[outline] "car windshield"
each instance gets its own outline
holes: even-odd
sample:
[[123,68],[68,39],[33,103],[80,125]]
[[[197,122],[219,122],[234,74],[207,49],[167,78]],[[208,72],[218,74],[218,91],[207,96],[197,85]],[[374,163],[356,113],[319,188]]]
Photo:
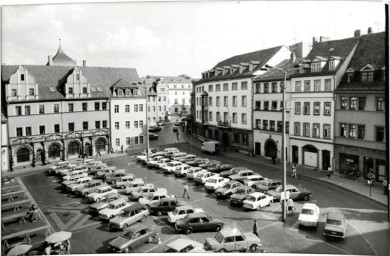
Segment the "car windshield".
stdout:
[[128,231],[126,231],[122,233],[122,237],[123,237],[127,239],[129,239],[133,236],[134,232]]
[[245,194],[246,192],[246,190],[244,189],[239,189],[235,192],[238,194]]
[[101,193],[102,191],[102,189],[98,189],[97,188],[96,193]]
[[172,167],[176,165],[173,163],[168,163],[167,165]]
[[338,220],[330,219],[328,219],[326,223],[327,225],[342,226],[342,221]]
[[252,196],[249,196],[247,200],[253,202],[257,201],[256,200],[256,197]]
[[213,179],[211,179],[207,182],[210,183],[217,183],[217,180]]
[[215,237],[215,238],[219,243],[223,243],[222,242],[224,238],[224,236],[219,232],[218,232]]
[[113,204],[108,204],[110,205],[106,208],[112,209],[115,209],[115,205]]
[[310,215],[314,215],[314,210],[310,209],[302,209],[301,213],[303,214]]
[[231,184],[226,184],[221,188],[229,189],[231,186]]

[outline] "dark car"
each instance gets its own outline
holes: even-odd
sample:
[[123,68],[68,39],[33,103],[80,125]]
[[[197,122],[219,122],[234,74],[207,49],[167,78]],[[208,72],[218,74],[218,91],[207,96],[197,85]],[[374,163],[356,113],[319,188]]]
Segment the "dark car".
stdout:
[[325,225],[323,234],[327,237],[344,238],[345,238],[346,230],[346,219],[344,214],[338,213],[328,213],[325,220]]
[[149,133],[149,139],[152,140],[157,140],[159,137],[160,136],[154,133]]
[[157,132],[161,131],[162,128],[160,126],[154,125],[156,126],[149,126],[148,131],[151,132]]
[[173,132],[178,132],[178,127],[174,126],[173,128]]
[[205,168],[210,167],[217,165],[222,163],[221,162],[216,160],[212,160],[208,162],[203,164],[199,164],[198,166],[203,169],[207,169]]
[[123,252],[127,253],[136,247],[145,243],[150,242],[157,241],[159,238],[159,234],[156,230],[145,225],[140,224],[138,225],[130,227],[123,232],[122,235],[109,242],[108,249],[113,252]]
[[232,169],[232,165],[228,164],[218,164],[218,165],[210,167],[207,168],[208,171],[215,173],[219,173],[223,171]]
[[268,191],[269,190],[273,190],[275,189],[282,184],[282,181],[279,179],[267,179],[269,180],[264,180],[256,183],[253,185],[252,186],[256,192],[263,192],[263,193]]
[[151,214],[155,214],[158,216],[163,215],[161,214],[166,213],[172,211],[178,206],[180,206],[180,205],[176,198],[164,198],[159,201],[158,202],[151,205],[148,205],[149,209],[149,211]]
[[185,163],[191,166],[196,167],[200,165],[200,164],[204,164],[210,161],[208,158],[196,158],[188,162]]
[[[306,201],[310,199],[311,195],[312,195],[310,191],[306,191],[300,190],[296,187],[292,185],[286,185],[286,192],[289,192],[290,194],[290,198],[294,200],[294,201],[298,200],[302,200]],[[275,189],[276,190],[270,190],[266,193],[274,197],[274,200],[280,200],[282,190],[282,186],[280,186]]]
[[221,230],[221,229],[225,224],[225,223],[218,219],[214,218],[203,212],[197,212],[199,213],[194,213],[188,214],[184,219],[176,221],[175,228],[176,230],[184,233],[189,234],[194,231],[213,231],[217,232]]
[[241,186],[237,187],[235,192],[230,196],[230,204],[233,205],[242,205],[244,200],[245,200],[248,198],[249,194],[253,192],[253,189],[247,186]]
[[238,173],[240,172],[238,171],[245,170],[249,169],[246,167],[233,167],[233,168],[229,170],[223,171],[220,173],[220,176],[225,178],[226,177],[230,177],[228,176],[234,175]]

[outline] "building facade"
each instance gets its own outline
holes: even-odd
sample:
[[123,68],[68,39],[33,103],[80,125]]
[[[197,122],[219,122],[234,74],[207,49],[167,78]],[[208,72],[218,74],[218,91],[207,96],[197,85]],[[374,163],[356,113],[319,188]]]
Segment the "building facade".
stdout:
[[3,113],[2,112],[1,119],[1,164],[1,169],[4,173],[5,172],[9,171],[9,163],[8,144],[8,128],[7,119]]
[[357,170],[362,177],[366,178],[369,171],[372,170],[375,174],[376,181],[382,181],[388,174],[388,170],[386,167],[386,139],[385,89],[388,84],[387,75],[387,69],[385,60],[386,50],[386,37],[385,32],[379,33],[371,33],[370,28],[368,34],[361,36],[355,53],[340,83],[335,92],[336,96],[335,127],[335,167],[336,171],[342,173],[353,169]]

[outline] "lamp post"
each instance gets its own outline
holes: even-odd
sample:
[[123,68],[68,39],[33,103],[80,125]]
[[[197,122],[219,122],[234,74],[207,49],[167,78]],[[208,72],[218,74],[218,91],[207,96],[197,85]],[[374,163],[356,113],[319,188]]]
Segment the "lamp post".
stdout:
[[147,153],[146,155],[147,159],[147,163],[149,160],[149,138],[148,121],[148,99],[149,101],[148,94],[148,87],[146,84],[146,108],[145,106],[146,114],[146,135],[147,149]]

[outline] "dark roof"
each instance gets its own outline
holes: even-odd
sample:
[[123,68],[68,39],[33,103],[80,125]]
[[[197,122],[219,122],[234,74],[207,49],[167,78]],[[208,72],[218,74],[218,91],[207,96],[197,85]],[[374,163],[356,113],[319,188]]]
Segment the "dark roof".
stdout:
[[[276,80],[284,80],[284,72],[281,71],[277,69],[269,69],[267,72],[254,78],[253,82],[263,81]],[[291,59],[287,59],[282,61],[274,67],[285,69],[285,68],[289,69],[294,68],[294,67],[300,60],[301,59],[296,59],[294,63]],[[299,71],[297,70],[290,70],[287,75],[287,79],[289,79],[291,75]]]
[[118,88],[138,88],[140,85],[140,83],[134,82],[130,83],[121,79],[120,79],[111,87]]
[[[38,84],[39,100],[37,101],[48,100],[59,100],[66,99],[63,90],[65,84],[68,76],[73,72],[74,67],[60,66],[49,66],[25,65],[28,72],[35,77],[36,83]],[[139,83],[141,81],[135,68],[120,68],[98,67],[80,67],[82,72],[86,77],[91,87],[100,87],[102,91],[100,92],[96,90],[95,92],[91,91],[91,98],[111,97],[110,87],[117,83],[120,79],[129,83]],[[2,66],[2,86],[9,82],[9,77],[15,73],[19,66],[17,65],[10,66]],[[55,87],[56,89],[54,92],[50,92],[50,87]]]
[[360,92],[371,93],[369,92],[375,93],[382,92],[384,93],[386,89],[386,82],[382,81],[377,81],[370,83],[354,82],[348,83],[344,81],[345,82],[340,83],[338,87],[336,88],[335,93],[340,92],[338,93],[347,92]]
[[191,83],[191,80],[183,77],[175,76],[148,76],[148,78],[152,78],[162,80],[166,81],[164,82],[166,83]]
[[76,61],[75,61],[65,54],[62,49],[61,45],[60,43],[59,48],[56,54],[52,59],[51,63],[48,62],[47,65],[54,66],[70,66],[74,67],[76,65]]

